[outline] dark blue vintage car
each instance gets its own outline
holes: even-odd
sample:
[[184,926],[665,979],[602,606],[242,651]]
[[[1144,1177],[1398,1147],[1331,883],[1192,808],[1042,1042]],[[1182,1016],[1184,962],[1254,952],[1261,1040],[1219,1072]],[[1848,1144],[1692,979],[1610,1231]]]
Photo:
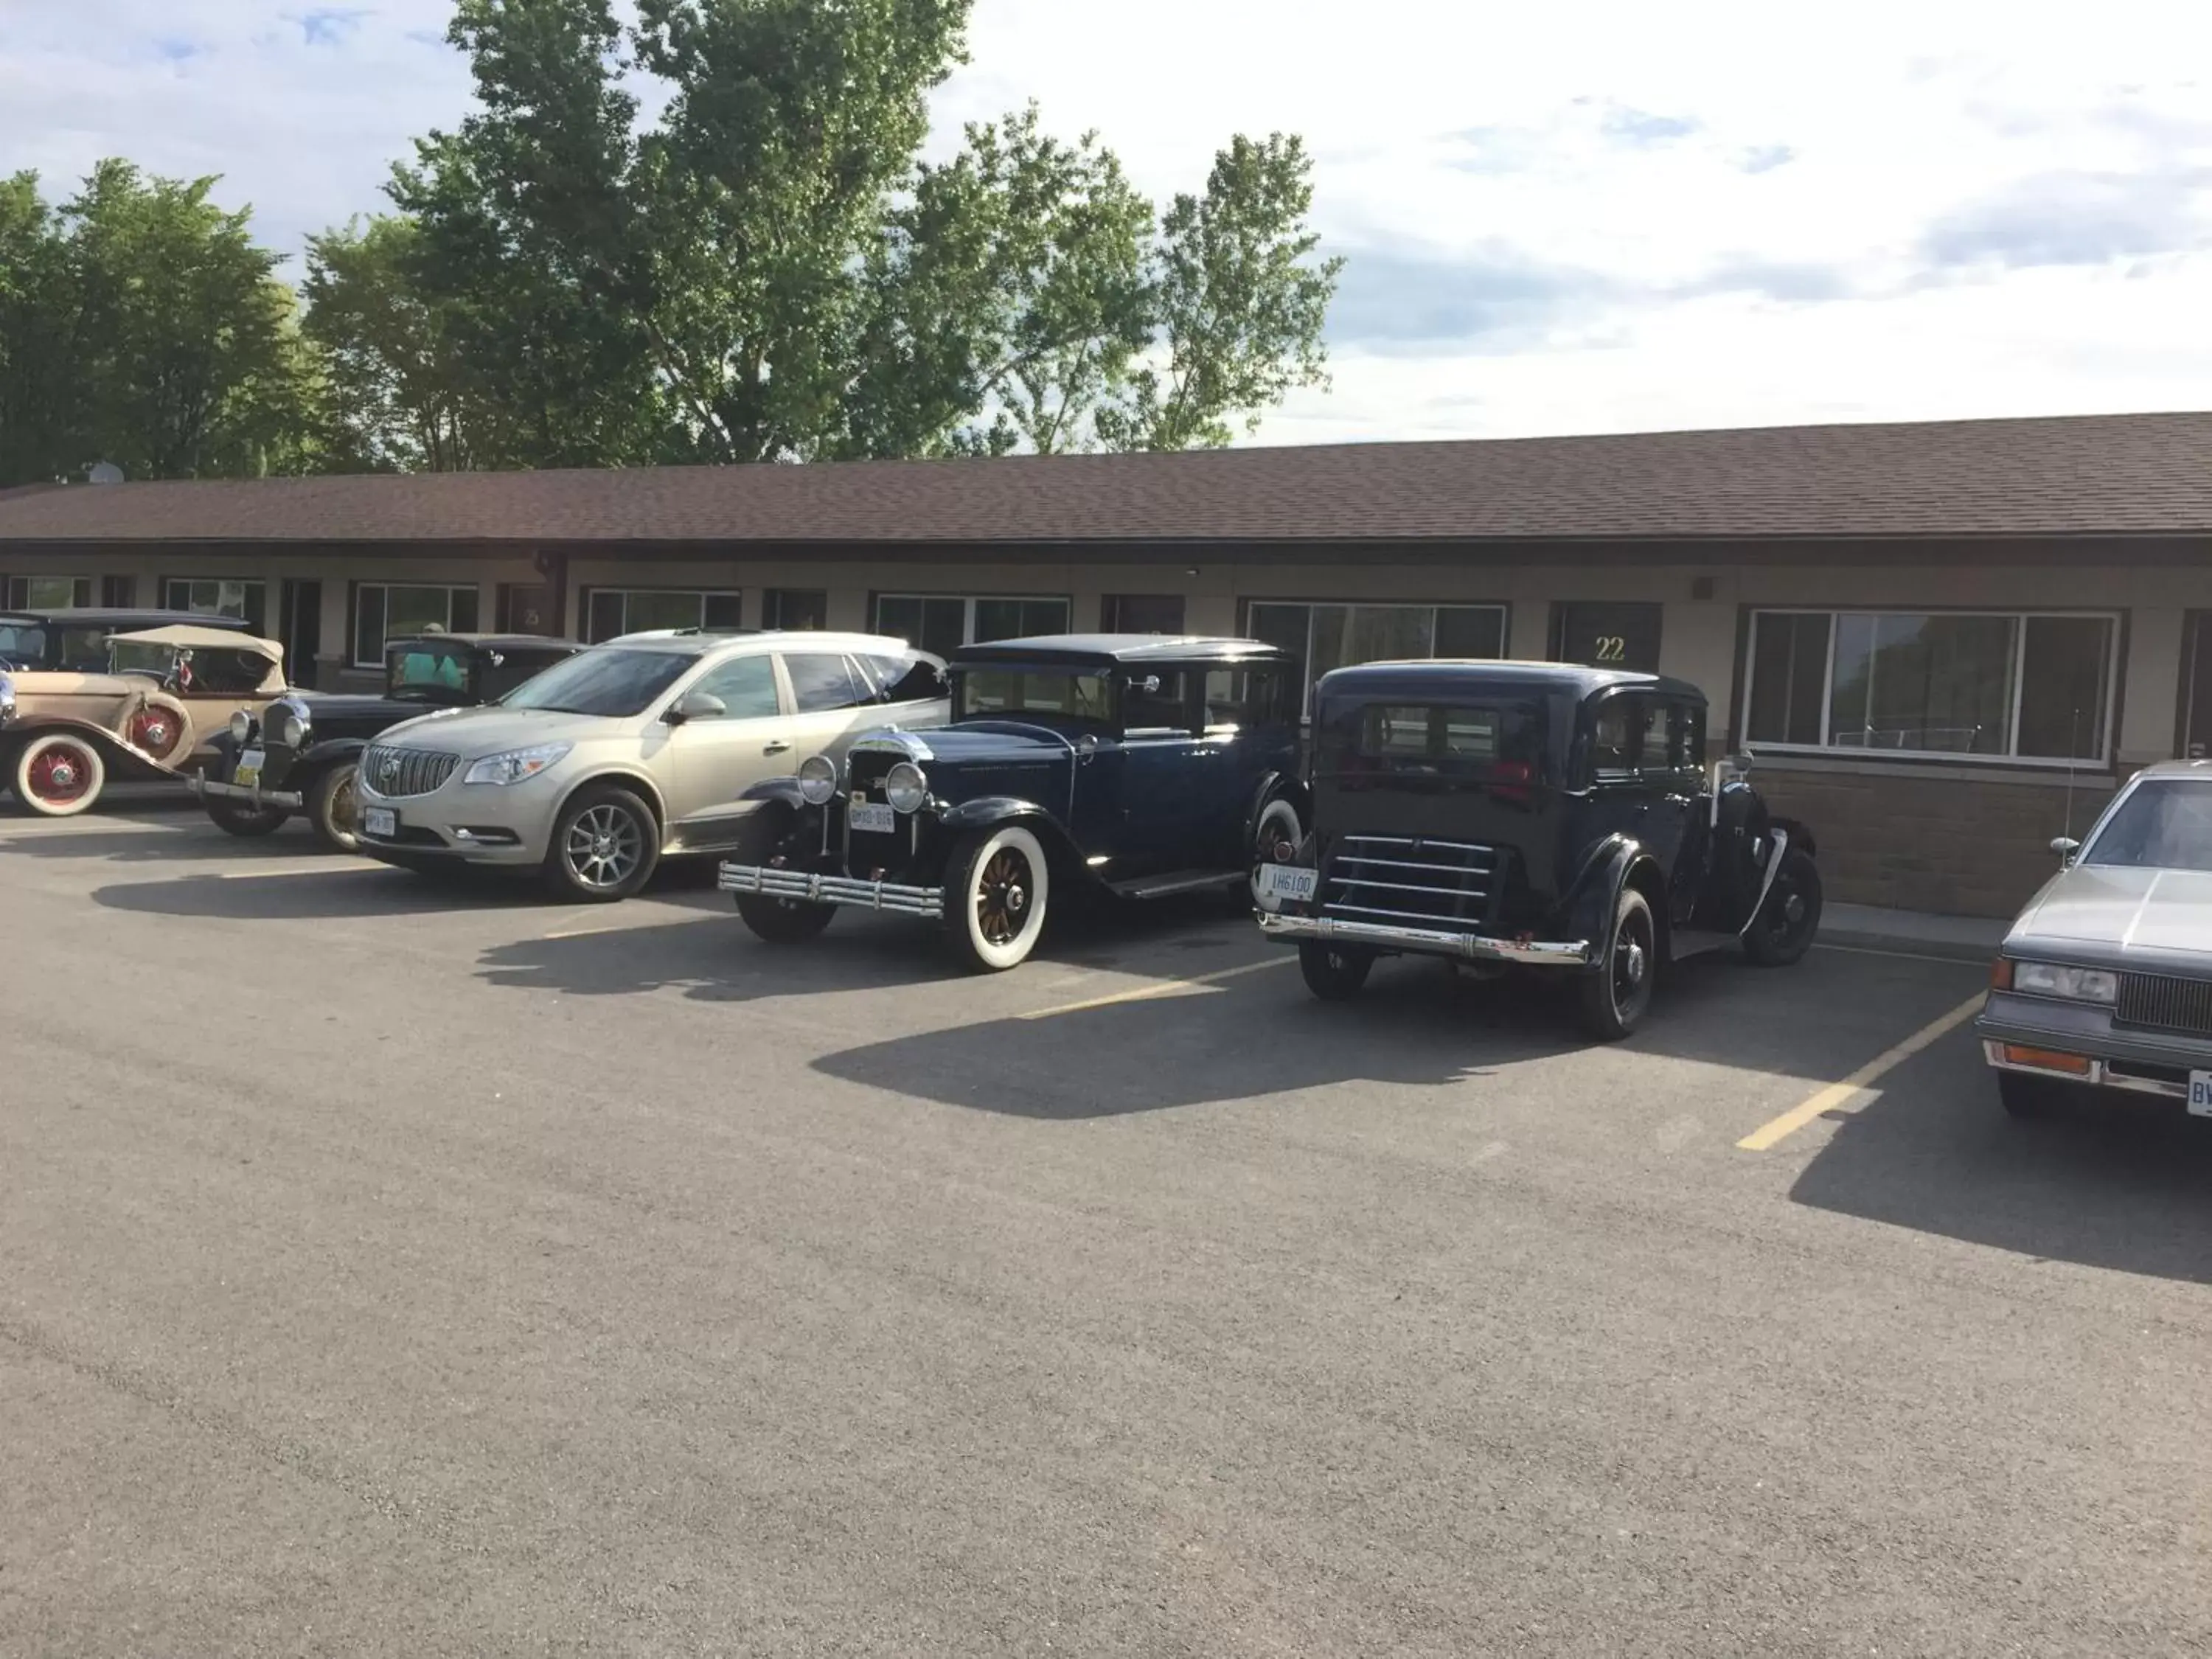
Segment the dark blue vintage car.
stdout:
[[1332,672],[1317,686],[1311,777],[1313,832],[1302,849],[1260,877],[1262,930],[1297,945],[1308,987],[1324,999],[1355,994],[1379,955],[1436,955],[1491,973],[1522,967],[1558,974],[1573,986],[1586,1028],[1602,1039],[1622,1037],[1641,1020],[1665,963],[1737,944],[1759,963],[1783,965],[1802,958],[1820,926],[1821,888],[1810,830],[1770,811],[1738,764],[1705,762],[1707,701],[1695,685],[1659,675],[1550,664],[1440,661],[1376,664]]
[[1291,659],[1276,647],[1248,640],[1098,635],[1042,637],[969,647],[951,658],[951,724],[924,733],[887,729],[854,740],[842,767],[825,755],[748,793],[759,805],[737,858],[721,866],[720,883],[757,935],[782,944],[817,935],[842,905],[899,913],[940,924],[957,957],[975,970],[1009,969],[1035,950],[1055,885],[1092,884],[1128,898],[1252,884],[1255,867],[1300,842],[1307,794],[1297,775],[1298,688]]

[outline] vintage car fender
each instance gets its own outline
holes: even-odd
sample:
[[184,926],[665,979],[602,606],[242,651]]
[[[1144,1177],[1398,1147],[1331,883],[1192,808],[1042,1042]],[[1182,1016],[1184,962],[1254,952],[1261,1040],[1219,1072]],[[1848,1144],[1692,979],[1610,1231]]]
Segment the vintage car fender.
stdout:
[[1244,817],[1242,845],[1250,847],[1257,832],[1260,815],[1268,803],[1279,795],[1290,801],[1297,811],[1304,832],[1300,850],[1310,840],[1313,815],[1311,793],[1307,785],[1293,774],[1276,770],[1265,775],[1249,800]]
[[19,751],[23,745],[51,732],[65,732],[81,737],[100,750],[104,762],[152,768],[162,773],[175,769],[179,757],[173,750],[169,763],[134,746],[106,725],[64,714],[33,714],[12,721],[0,738],[0,750],[10,755]]
[[[1609,940],[1622,891],[1642,869],[1652,872],[1664,890],[1664,872],[1657,860],[1638,840],[1616,832],[1592,848],[1561,907],[1567,921],[1566,935],[1595,941]],[[1669,921],[1667,905],[1662,902],[1651,905],[1659,960],[1667,961]]]
[[941,827],[955,834],[986,830],[1017,821],[1036,832],[1048,854],[1066,860],[1069,867],[1079,872],[1088,869],[1081,854],[1058,819],[1039,804],[1019,798],[986,795],[944,809],[937,817]]
[[1801,821],[1783,816],[1771,816],[1768,821],[1771,828],[1785,831],[1788,835],[1790,850],[1804,852],[1808,857],[1817,858],[1817,847],[1812,830]]
[[368,745],[371,738],[349,737],[332,738],[312,744],[297,757],[295,763],[295,770],[318,770],[332,763],[357,759]]
[[741,801],[783,803],[800,811],[813,810],[811,803],[806,802],[799,791],[798,778],[794,775],[767,779],[745,789],[738,799]]

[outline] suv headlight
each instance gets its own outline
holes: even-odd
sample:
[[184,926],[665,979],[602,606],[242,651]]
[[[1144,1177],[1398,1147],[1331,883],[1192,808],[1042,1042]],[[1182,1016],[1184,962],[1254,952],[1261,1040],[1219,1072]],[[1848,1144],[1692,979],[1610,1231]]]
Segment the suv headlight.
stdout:
[[243,709],[234,713],[228,724],[229,735],[235,743],[242,747],[247,743],[252,734],[254,722],[251,714]]
[[2117,1002],[2117,975],[2112,971],[2023,961],[2014,964],[2013,989],[2023,994],[2107,1005]]
[[0,727],[11,722],[17,716],[15,692],[10,678],[5,674],[0,674]]
[[798,775],[798,788],[803,800],[811,805],[821,805],[830,801],[836,793],[837,782],[837,767],[828,756],[817,755],[809,757],[799,768]]
[[927,775],[914,763],[902,761],[896,764],[886,775],[883,785],[886,799],[895,810],[902,814],[910,814],[919,810],[927,799]]
[[465,784],[510,785],[527,780],[550,768],[572,750],[572,744],[556,743],[501,752],[477,759],[469,765],[463,779]]

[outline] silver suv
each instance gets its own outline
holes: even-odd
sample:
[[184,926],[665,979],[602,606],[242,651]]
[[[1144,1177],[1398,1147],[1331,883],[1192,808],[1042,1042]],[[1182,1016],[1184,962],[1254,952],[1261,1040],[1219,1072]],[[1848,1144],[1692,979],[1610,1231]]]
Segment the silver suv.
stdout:
[[793,771],[797,759],[824,750],[838,757],[859,732],[891,724],[910,728],[942,725],[949,711],[942,662],[894,638],[818,631],[626,639],[581,652],[529,680],[494,706],[434,714],[386,729],[362,755],[359,775],[360,851],[399,866],[429,871],[461,863],[538,869],[560,896],[607,902],[637,892],[664,856],[718,854],[732,847],[754,804],[738,799],[755,782]]

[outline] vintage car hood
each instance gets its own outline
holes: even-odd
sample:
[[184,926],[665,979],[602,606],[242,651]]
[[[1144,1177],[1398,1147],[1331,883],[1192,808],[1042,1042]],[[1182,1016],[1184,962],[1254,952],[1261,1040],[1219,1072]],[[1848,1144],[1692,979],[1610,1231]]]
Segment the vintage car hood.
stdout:
[[2008,950],[2032,950],[2039,945],[2090,957],[2194,957],[2212,968],[2212,872],[2084,865],[2068,869],[2048,884],[2015,921],[2007,941]]
[[857,744],[899,741],[918,762],[933,771],[966,766],[1066,761],[1073,755],[1072,742],[1051,728],[1015,722],[973,720],[915,732],[894,728],[868,732],[854,741]]
[[475,708],[439,710],[404,721],[380,735],[379,742],[405,747],[453,751],[469,757],[478,757],[537,744],[562,742],[575,744],[609,737],[630,723],[605,717],[487,705]]
[[308,708],[318,734],[329,736],[374,734],[401,722],[411,721],[443,710],[444,706],[371,694],[296,692],[292,696]]

